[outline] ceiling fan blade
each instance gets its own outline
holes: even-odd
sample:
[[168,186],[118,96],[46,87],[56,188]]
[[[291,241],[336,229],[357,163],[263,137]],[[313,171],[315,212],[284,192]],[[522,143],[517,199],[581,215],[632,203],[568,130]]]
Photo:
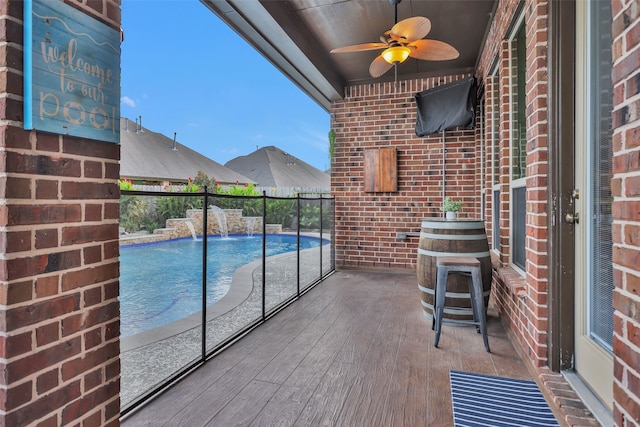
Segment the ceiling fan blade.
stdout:
[[384,59],[380,54],[371,64],[369,70],[371,76],[375,78],[379,77],[388,71],[393,65],[384,60]]
[[421,60],[438,61],[451,60],[459,57],[459,52],[452,46],[447,43],[440,41],[427,39],[429,40],[417,40],[407,46],[412,49],[409,55],[410,57]]
[[365,51],[379,49],[383,49],[388,47],[387,43],[373,42],[371,43],[365,43],[347,46],[336,48],[329,51],[332,53],[347,53],[352,52]]
[[407,18],[395,24],[390,30],[390,34],[393,39],[397,41],[407,43],[424,38],[431,30],[431,23],[429,19],[424,17],[417,16],[415,17]]

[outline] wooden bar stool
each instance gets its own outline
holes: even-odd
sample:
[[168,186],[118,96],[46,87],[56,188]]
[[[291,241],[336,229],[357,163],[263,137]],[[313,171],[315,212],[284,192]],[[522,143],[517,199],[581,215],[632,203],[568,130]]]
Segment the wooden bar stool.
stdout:
[[474,316],[474,321],[465,323],[475,324],[479,329],[482,334],[486,351],[490,353],[486,327],[485,307],[483,297],[483,290],[481,272],[481,265],[478,259],[471,257],[438,257],[436,262],[437,268],[437,275],[435,291],[435,302],[432,329],[435,329],[435,336],[434,347],[438,346],[442,326],[446,292],[448,277],[449,273],[460,273],[469,276],[469,288]]

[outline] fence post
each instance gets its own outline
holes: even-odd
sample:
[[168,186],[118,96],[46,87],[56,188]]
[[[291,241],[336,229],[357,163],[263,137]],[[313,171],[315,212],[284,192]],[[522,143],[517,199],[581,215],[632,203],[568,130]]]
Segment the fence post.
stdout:
[[296,195],[297,218],[297,222],[296,226],[297,230],[297,296],[300,297],[300,276],[301,276],[300,272],[301,268],[300,263],[301,263],[300,248],[301,243],[300,238],[300,195],[298,192]]
[[267,201],[266,191],[263,191],[263,226],[262,257],[262,320],[264,321],[266,318],[266,239],[267,235],[266,230],[266,199]]
[[202,361],[206,360],[206,332],[207,286],[207,250],[208,244],[207,240],[208,218],[208,187],[204,185],[203,206],[202,231],[203,238],[202,279],[202,324],[201,355]]
[[320,222],[320,245],[319,249],[320,249],[319,255],[320,265],[320,279],[324,278],[323,277],[323,197],[324,196],[320,195],[320,208],[319,212],[320,216],[319,220]]
[[335,239],[336,233],[336,229],[335,220],[336,216],[335,209],[336,211],[335,197],[332,196],[330,204],[331,206],[331,216],[330,220],[331,232],[330,253],[331,259],[330,258],[331,264],[331,271],[334,271],[336,266],[335,261],[335,257],[336,249],[335,251],[336,237]]

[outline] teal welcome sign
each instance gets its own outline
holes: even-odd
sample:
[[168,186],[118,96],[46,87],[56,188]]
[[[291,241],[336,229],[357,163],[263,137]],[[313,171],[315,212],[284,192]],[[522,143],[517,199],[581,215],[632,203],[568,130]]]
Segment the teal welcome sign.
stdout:
[[24,128],[44,131],[118,143],[120,127],[120,32],[84,14],[59,0],[26,0],[25,5],[25,107]]

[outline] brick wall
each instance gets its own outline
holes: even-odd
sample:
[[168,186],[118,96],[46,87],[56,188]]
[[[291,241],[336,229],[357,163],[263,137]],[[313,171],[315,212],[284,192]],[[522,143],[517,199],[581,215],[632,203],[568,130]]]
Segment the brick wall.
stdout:
[[[0,1],[0,241],[2,245],[0,270],[0,425],[117,425],[119,414],[119,367],[118,242],[119,192],[117,184],[119,173],[119,145],[22,130],[22,7],[23,1]],[[119,29],[119,0],[69,2]]]
[[640,321],[640,273],[638,267],[640,251],[640,128],[640,11],[637,0],[612,0],[613,24],[613,71],[614,97],[613,170],[612,191],[614,199],[612,212],[614,221],[613,232],[613,260],[615,289],[613,299],[614,311],[614,418],[617,426],[639,425],[640,415]]
[[[492,218],[493,212],[489,209],[497,202],[500,206],[500,237],[498,254],[501,264],[494,278],[494,296],[504,320],[509,324],[535,366],[545,366],[547,362],[548,297],[547,280],[547,145],[547,46],[548,14],[546,1],[530,0],[524,2],[523,10],[527,45],[526,70],[527,169],[526,174],[526,270],[522,274],[511,267],[511,230],[510,147],[512,135],[511,122],[511,89],[510,42],[512,24],[522,12],[517,9],[518,1],[501,1],[487,39],[479,65],[478,76],[487,88],[485,97],[487,116],[495,106],[499,106],[497,117],[499,124],[497,143],[499,156],[498,179],[501,199],[494,202],[491,187],[491,174],[487,173],[485,196],[487,200],[487,218]],[[488,234],[492,235],[492,224],[489,220],[486,225]],[[487,140],[491,140],[491,128],[485,127]]]
[[[443,217],[439,209],[442,203],[442,138],[440,134],[422,138],[415,136],[416,108],[414,96],[417,92],[466,77],[461,75],[429,79],[400,81],[396,91],[392,82],[366,84],[347,88],[344,100],[333,102],[331,126],[336,131],[336,146],[331,169],[332,191],[336,198],[336,262],[338,267],[359,267],[416,268],[418,237],[401,240],[396,239],[397,232],[419,232],[422,218]],[[481,153],[481,147],[476,145],[476,130],[453,130],[446,132],[446,159],[447,195],[460,199],[464,202],[460,217],[480,218],[480,186],[477,160]],[[363,180],[364,150],[378,147],[393,147],[397,149],[398,169],[397,192],[365,193]]]

